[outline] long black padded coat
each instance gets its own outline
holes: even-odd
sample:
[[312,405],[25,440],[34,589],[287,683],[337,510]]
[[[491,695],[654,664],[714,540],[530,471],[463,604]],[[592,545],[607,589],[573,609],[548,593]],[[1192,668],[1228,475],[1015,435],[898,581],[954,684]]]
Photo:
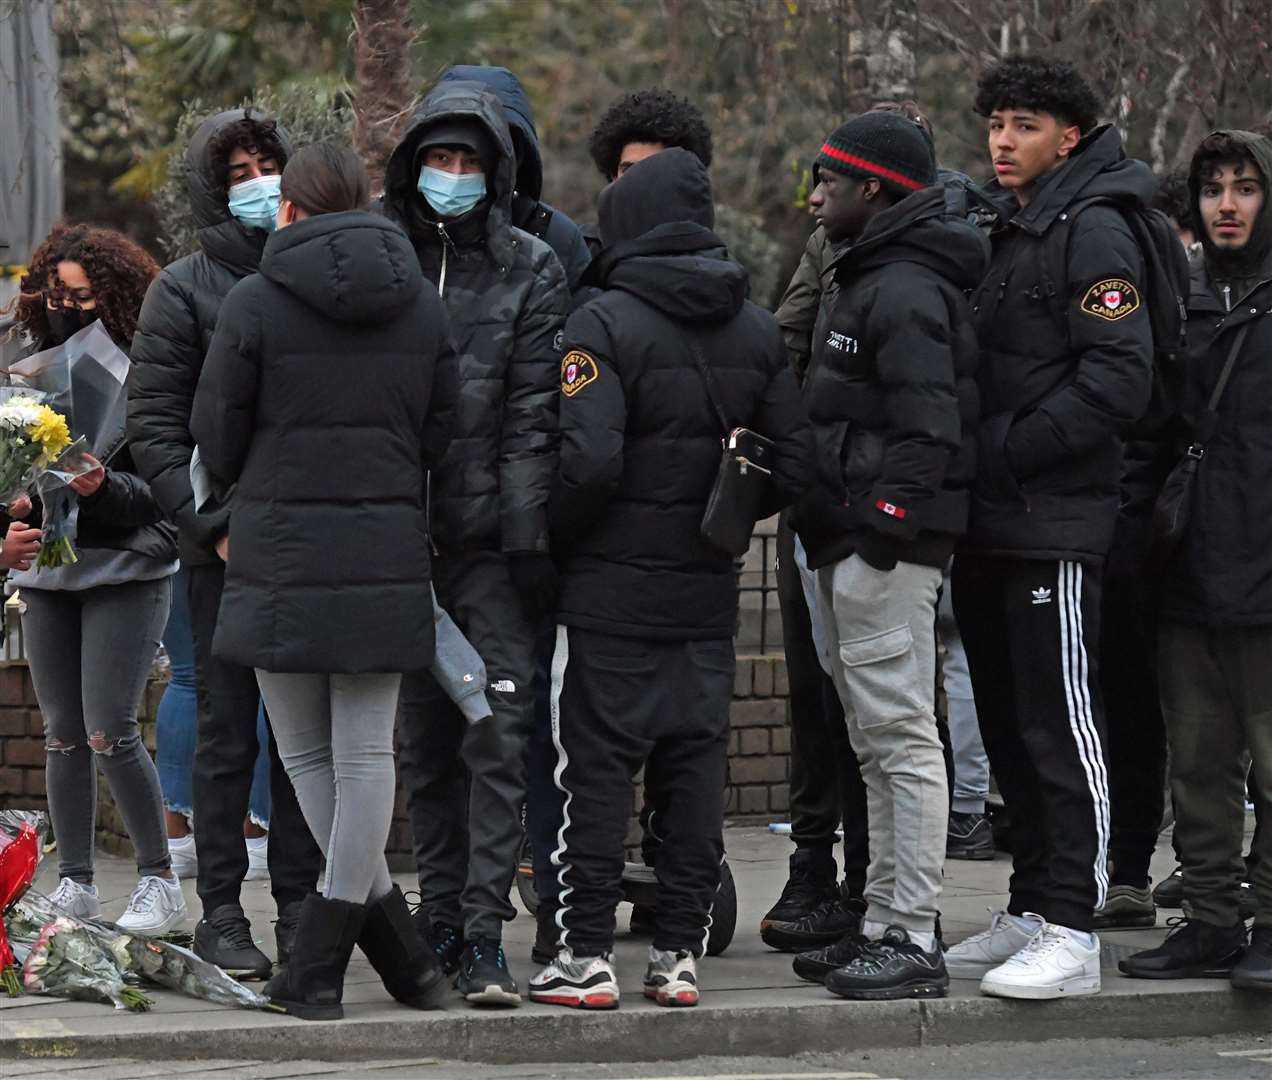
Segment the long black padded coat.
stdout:
[[[219,132],[246,117],[247,111],[241,108],[220,113],[203,122],[191,140],[183,163],[200,250],[168,264],[150,285],[142,307],[130,355],[128,439],[137,469],[166,513],[178,527],[182,562],[188,566],[219,562],[212,548],[228,528],[229,508],[196,513],[190,477],[190,460],[195,446],[189,432],[190,411],[200,371],[214,331],[222,301],[237,282],[257,269],[268,234],[264,229],[246,227],[229,213],[227,194],[213,170],[211,147]],[[287,136],[281,127],[277,133],[285,151],[291,152]]]
[[746,299],[750,280],[709,227],[713,220],[711,189],[704,166],[689,152],[671,148],[636,165],[602,194],[599,214],[607,248],[585,275],[604,291],[569,317],[561,376],[561,457],[550,509],[554,550],[563,574],[558,623],[620,636],[688,640],[732,637],[737,617],[737,582],[732,557],[702,538],[700,525],[721,457],[722,429],[689,344],[697,340],[730,426],[749,426],[775,441],[773,513],[802,493],[812,473],[812,441],[794,375],[788,364],[776,318]]
[[404,672],[426,667],[434,653],[425,475],[444,450],[455,391],[455,360],[439,295],[423,278],[410,243],[400,229],[379,215],[357,211],[309,217],[270,236],[258,272],[243,281],[226,297],[195,397],[190,429],[211,472],[224,484],[236,483],[225,588],[213,648],[221,658],[275,672]]

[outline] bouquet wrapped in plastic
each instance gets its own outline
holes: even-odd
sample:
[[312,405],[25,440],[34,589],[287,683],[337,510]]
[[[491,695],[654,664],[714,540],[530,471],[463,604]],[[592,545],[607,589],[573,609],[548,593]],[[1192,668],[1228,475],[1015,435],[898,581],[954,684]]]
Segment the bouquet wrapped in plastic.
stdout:
[[28,477],[23,487],[36,489],[44,505],[42,545],[37,567],[54,567],[77,561],[73,545],[78,523],[78,500],[68,484],[95,466],[95,462],[107,463],[124,441],[127,405],[126,382],[131,363],[98,320],[71,336],[61,344],[22,359],[9,368],[10,393],[25,394],[63,418],[65,442]]
[[11,997],[18,994],[17,962],[5,930],[4,916],[26,893],[34,877],[38,863],[40,846],[38,833],[31,822],[11,811],[4,811],[3,816],[8,819],[0,829],[0,980]]
[[30,992],[112,1004],[117,1008],[141,1012],[154,1004],[138,987],[127,985],[111,951],[103,947],[81,922],[62,915],[41,928],[23,964],[23,986]]

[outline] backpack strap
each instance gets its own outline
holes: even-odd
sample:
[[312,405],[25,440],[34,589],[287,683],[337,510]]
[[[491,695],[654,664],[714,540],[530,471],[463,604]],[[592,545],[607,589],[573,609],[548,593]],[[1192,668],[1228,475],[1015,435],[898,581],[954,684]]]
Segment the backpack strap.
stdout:
[[723,410],[717,393],[714,379],[704,353],[696,337],[692,332],[688,331],[686,335],[686,340],[706,390],[708,398],[721,425],[723,433],[723,437],[727,439],[732,429]]

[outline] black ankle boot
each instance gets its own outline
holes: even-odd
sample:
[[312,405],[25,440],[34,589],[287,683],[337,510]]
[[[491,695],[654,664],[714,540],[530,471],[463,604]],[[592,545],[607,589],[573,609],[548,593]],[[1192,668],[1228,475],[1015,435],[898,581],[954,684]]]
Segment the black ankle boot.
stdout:
[[444,975],[436,954],[419,933],[399,887],[394,885],[390,892],[378,900],[366,906],[365,919],[357,942],[393,999],[418,1009],[430,1009],[438,1006],[436,992],[444,982]]
[[362,929],[366,911],[366,906],[323,897],[312,892],[302,902],[296,934],[287,966],[265,984],[264,994],[272,1003],[291,1015],[308,1020],[328,1020],[343,1018],[342,998],[344,977],[352,951]]

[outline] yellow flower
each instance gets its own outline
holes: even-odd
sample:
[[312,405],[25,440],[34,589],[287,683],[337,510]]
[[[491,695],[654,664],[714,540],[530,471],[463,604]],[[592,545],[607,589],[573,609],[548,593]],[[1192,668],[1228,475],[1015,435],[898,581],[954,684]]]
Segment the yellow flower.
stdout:
[[38,419],[29,427],[29,434],[32,440],[40,445],[43,455],[49,459],[53,459],[70,444],[71,440],[67,422],[63,416],[45,405],[40,405]]

